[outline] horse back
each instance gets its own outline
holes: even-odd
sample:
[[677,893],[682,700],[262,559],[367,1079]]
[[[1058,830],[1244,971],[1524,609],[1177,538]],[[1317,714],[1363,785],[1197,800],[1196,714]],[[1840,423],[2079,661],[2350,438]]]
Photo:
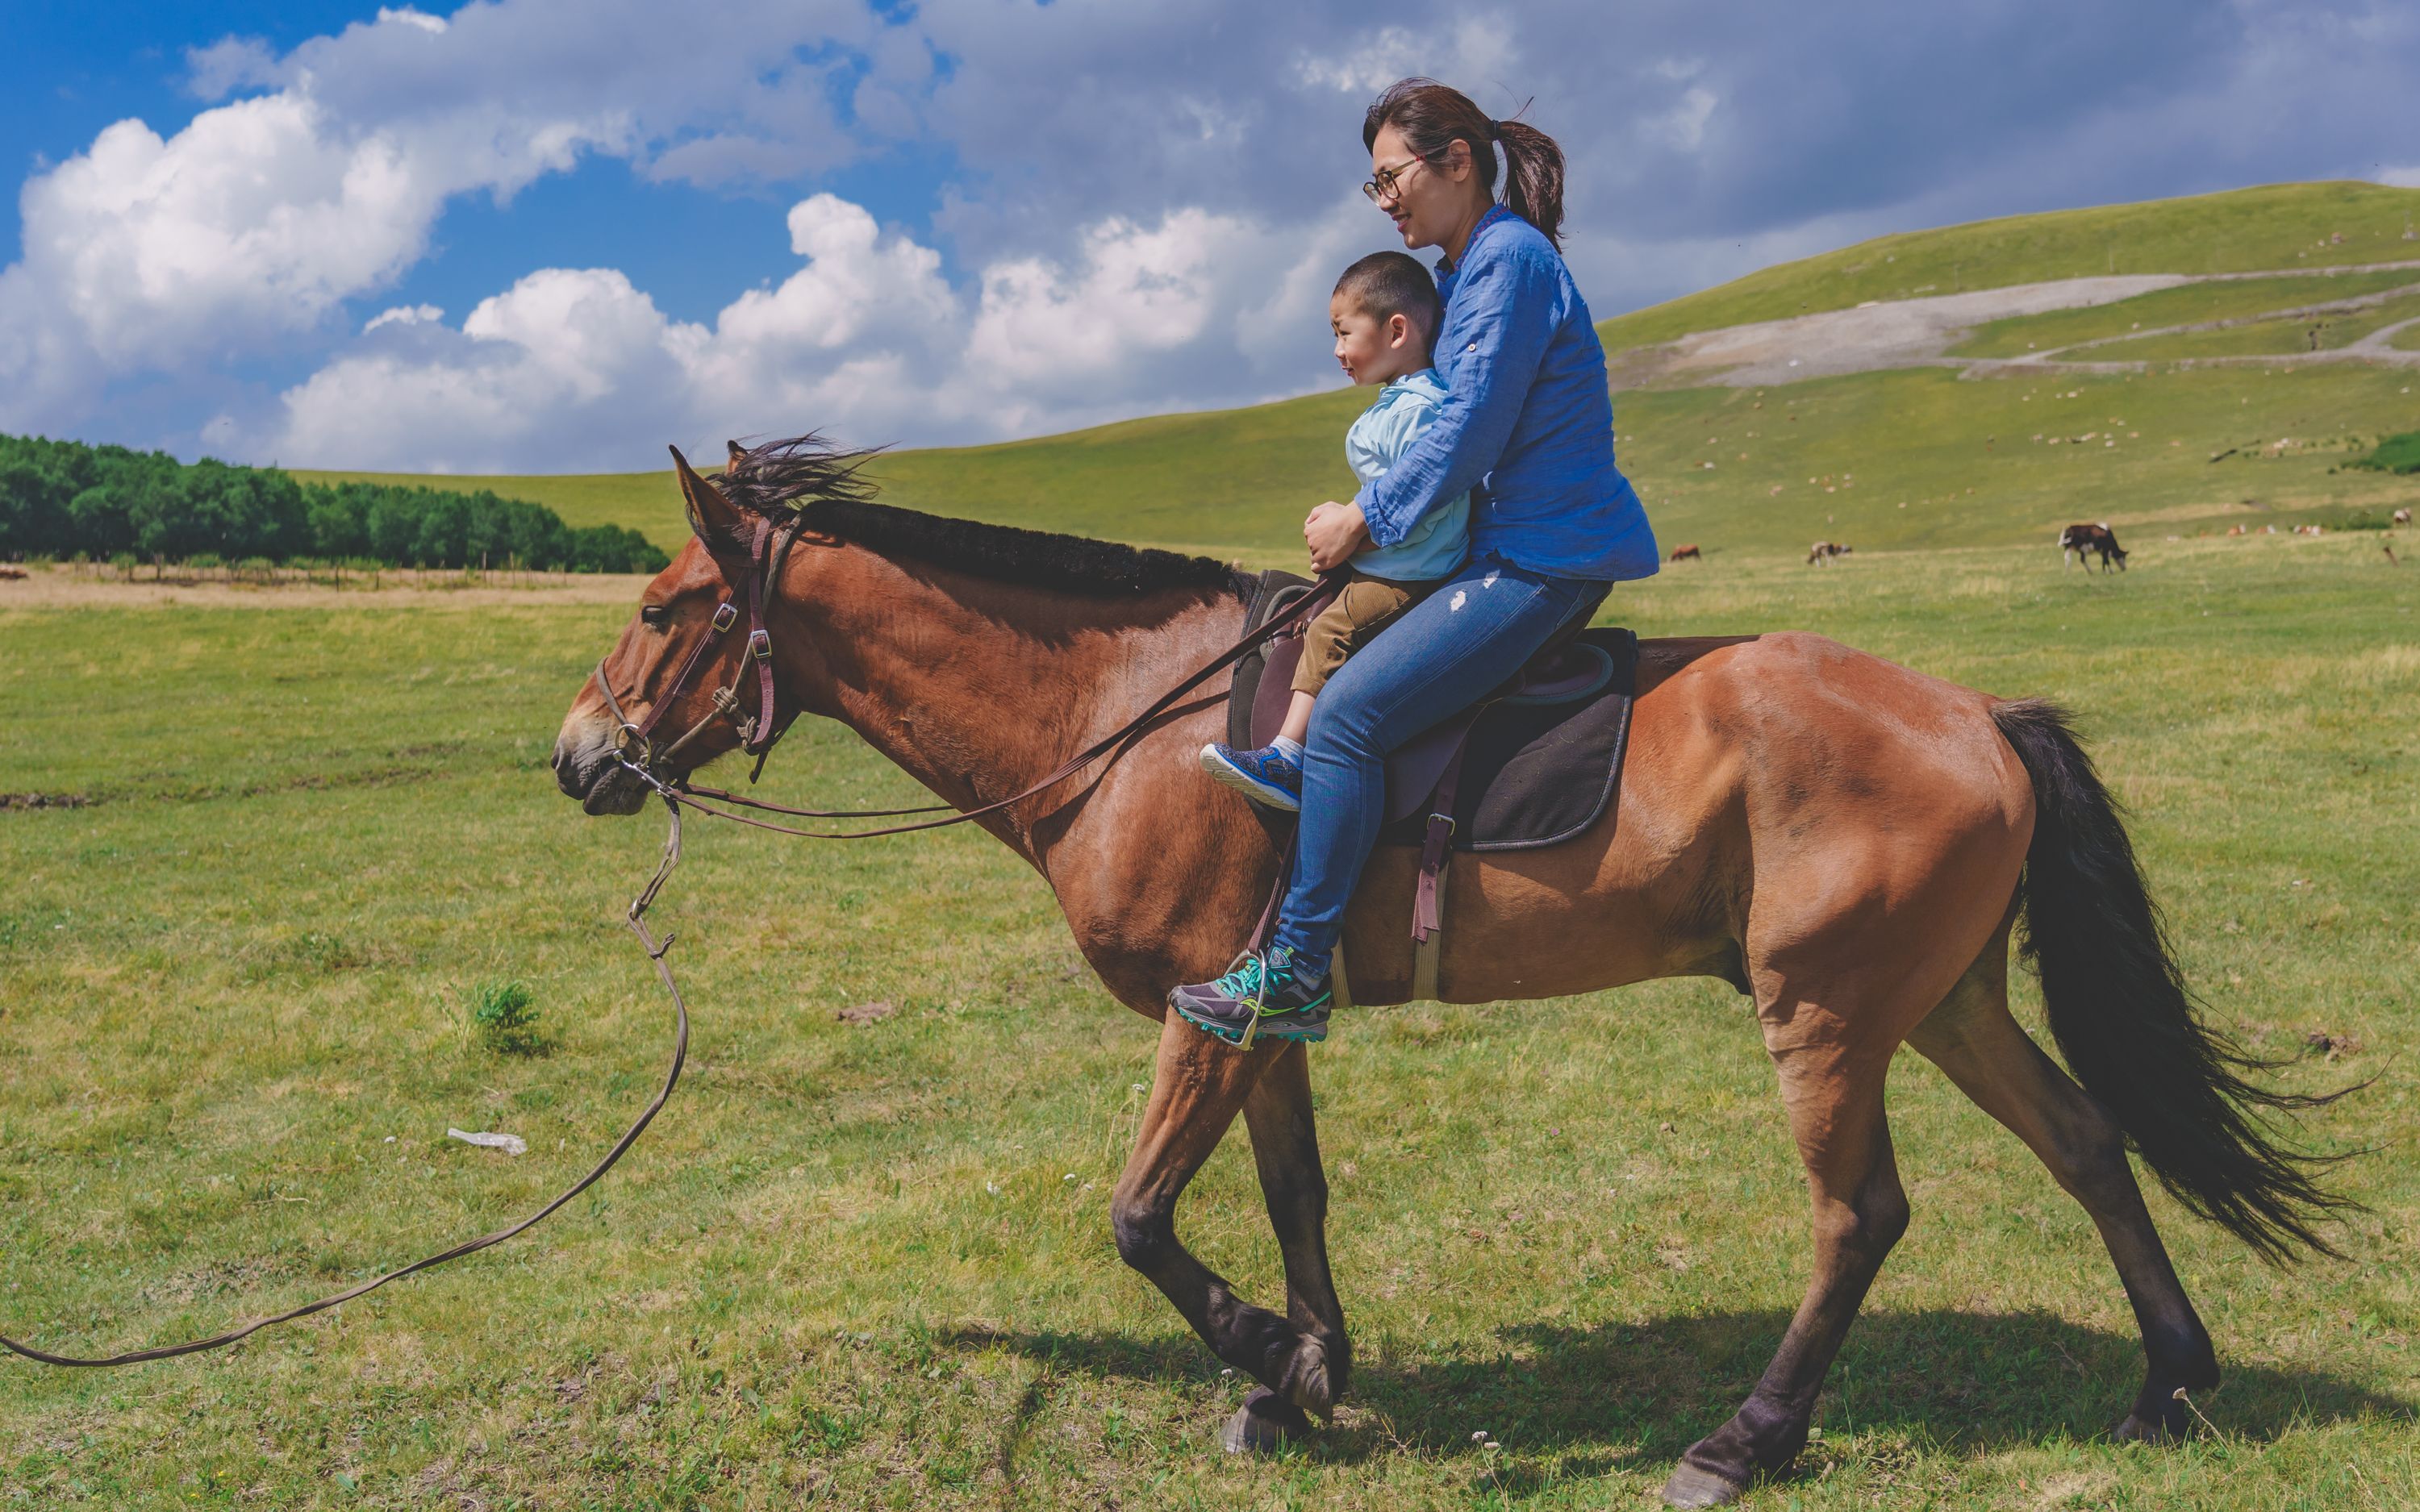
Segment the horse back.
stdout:
[[[1986,887],[2012,888],[2031,824],[2030,784],[1989,716],[1993,698],[1810,633],[1642,640],[1629,750],[1617,799],[1588,832],[1550,849],[1462,856],[1452,869],[1439,975],[1441,995],[1456,1002],[1560,995],[1668,976],[1714,975],[1745,989],[1758,929],[1810,908],[1890,910],[1956,870],[1984,863]],[[1347,917],[1347,954],[1357,1001],[1398,1002],[1410,993],[1412,952],[1405,928],[1416,861],[1404,852],[1383,850],[1373,856]]]

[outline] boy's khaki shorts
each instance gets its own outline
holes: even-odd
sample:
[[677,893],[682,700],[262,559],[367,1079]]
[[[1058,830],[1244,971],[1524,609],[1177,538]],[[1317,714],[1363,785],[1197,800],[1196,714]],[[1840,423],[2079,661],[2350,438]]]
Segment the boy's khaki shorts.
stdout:
[[1314,617],[1306,629],[1304,648],[1291,686],[1295,691],[1314,696],[1347,657],[1440,585],[1435,581],[1405,583],[1374,578],[1348,569],[1349,577],[1335,601]]

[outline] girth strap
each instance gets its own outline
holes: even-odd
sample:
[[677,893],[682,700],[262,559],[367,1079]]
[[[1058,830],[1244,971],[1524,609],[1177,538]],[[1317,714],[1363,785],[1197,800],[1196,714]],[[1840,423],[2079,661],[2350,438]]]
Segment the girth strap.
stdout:
[[1415,889],[1411,935],[1414,946],[1413,998],[1435,1001],[1438,992],[1442,922],[1442,894],[1446,870],[1451,861],[1458,785],[1472,733],[1486,704],[1481,704],[1456,717],[1451,752],[1436,781],[1421,849]]

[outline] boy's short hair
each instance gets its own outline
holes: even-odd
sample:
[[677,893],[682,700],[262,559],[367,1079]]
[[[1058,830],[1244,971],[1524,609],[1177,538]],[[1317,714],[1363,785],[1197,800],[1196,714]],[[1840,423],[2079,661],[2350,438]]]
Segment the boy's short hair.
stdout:
[[1419,330],[1424,345],[1433,342],[1443,314],[1435,282],[1428,268],[1404,252],[1390,251],[1368,255],[1346,269],[1335,285],[1334,296],[1347,297],[1367,313],[1382,320],[1399,313]]

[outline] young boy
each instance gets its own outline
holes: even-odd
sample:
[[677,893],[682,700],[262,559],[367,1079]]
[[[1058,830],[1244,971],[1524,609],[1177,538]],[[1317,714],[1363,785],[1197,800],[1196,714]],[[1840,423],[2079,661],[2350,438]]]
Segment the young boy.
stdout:
[[[1462,566],[1468,548],[1468,498],[1465,494],[1432,506],[1401,543],[1367,548],[1352,557],[1341,594],[1308,626],[1288,712],[1271,746],[1242,751],[1216,742],[1203,748],[1199,760],[1209,776],[1269,808],[1299,811],[1304,741],[1318,691],[1348,656]],[[1435,284],[1427,268],[1403,252],[1387,252],[1365,256],[1345,270],[1332,293],[1330,311],[1337,360],[1356,384],[1380,386],[1378,397],[1352,424],[1346,437],[1346,459],[1365,486],[1386,472],[1432,424],[1449,391],[1430,364],[1430,345],[1442,314]]]

